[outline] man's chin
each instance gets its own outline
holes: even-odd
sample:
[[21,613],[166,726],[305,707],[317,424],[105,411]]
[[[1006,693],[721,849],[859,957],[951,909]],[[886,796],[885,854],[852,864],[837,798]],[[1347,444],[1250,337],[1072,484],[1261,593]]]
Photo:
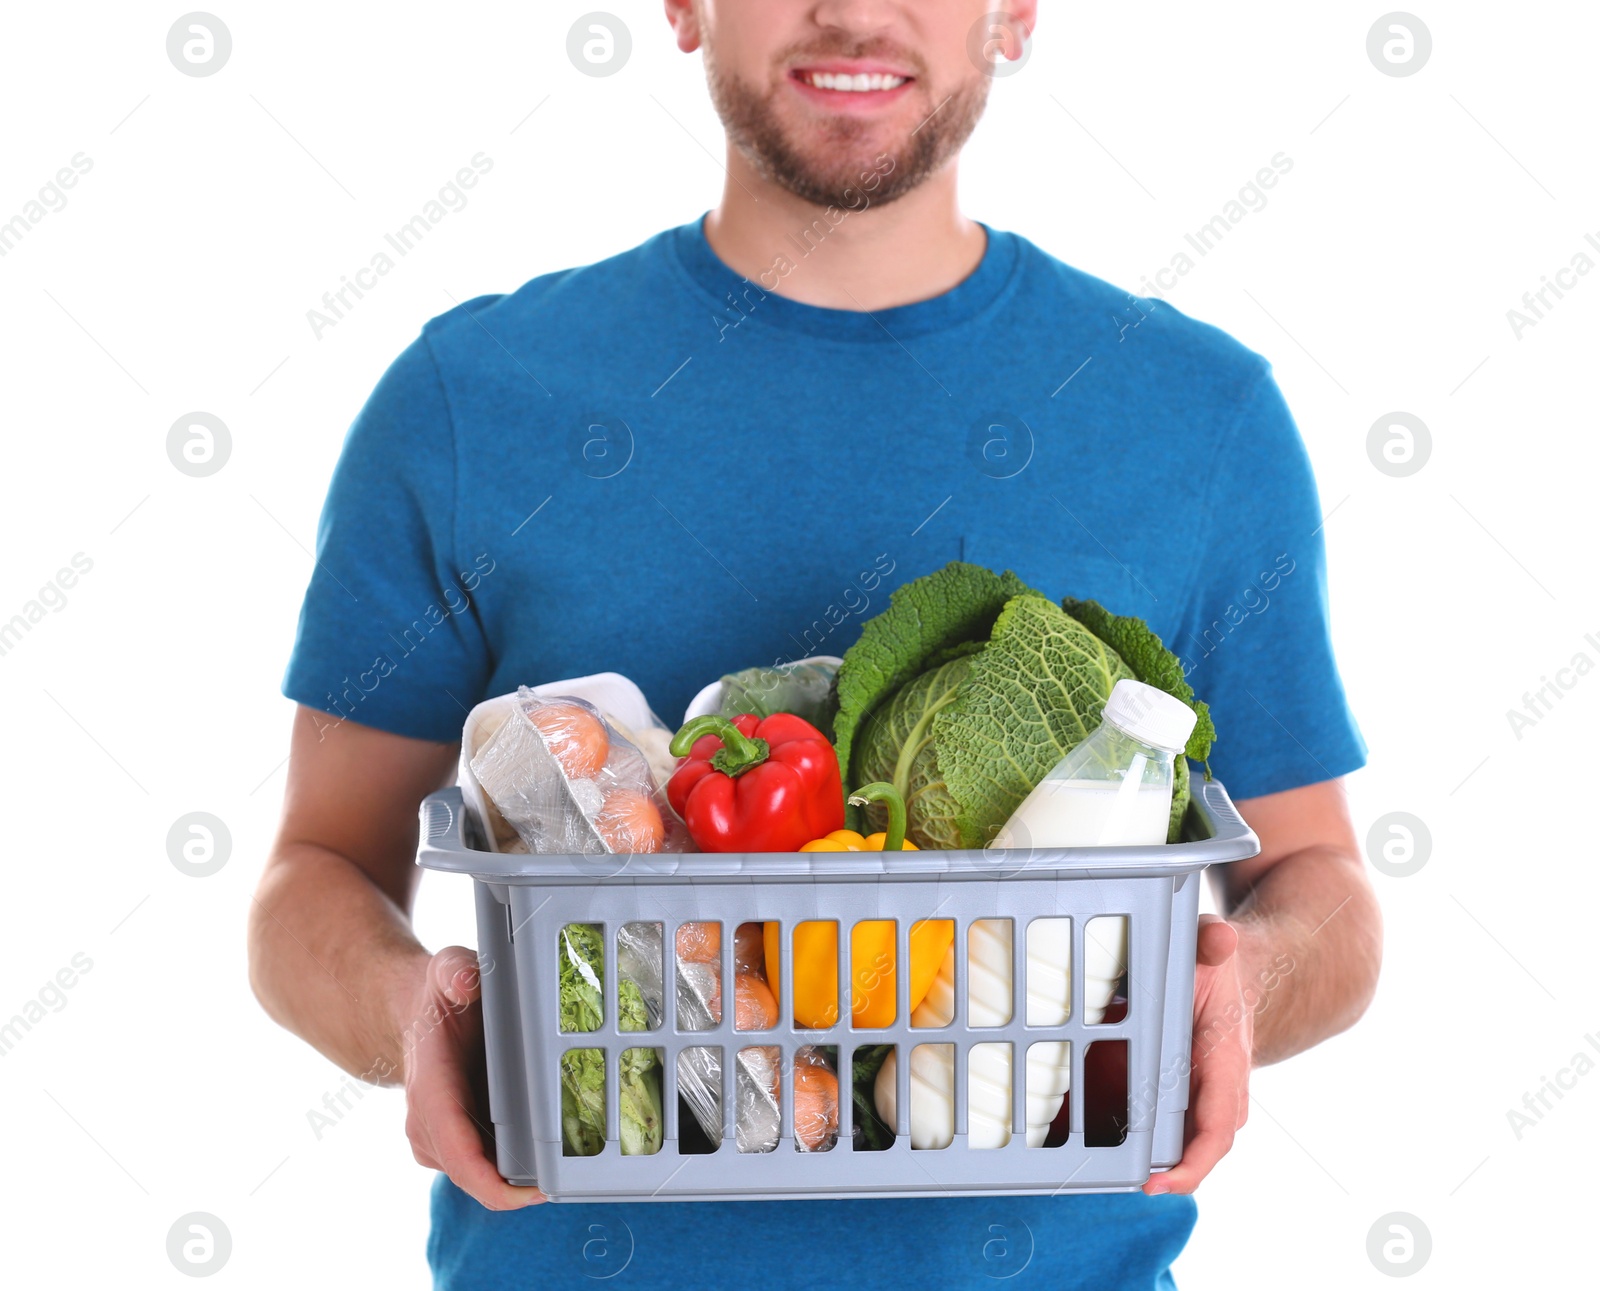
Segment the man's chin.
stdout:
[[908,96],[881,113],[824,113],[788,99],[782,85],[761,94],[735,79],[722,77],[714,61],[706,63],[714,103],[735,146],[759,172],[800,199],[822,207],[833,206],[856,210],[888,204],[917,186],[960,149],[982,111],[987,83],[953,92],[935,109],[926,106],[924,93]]

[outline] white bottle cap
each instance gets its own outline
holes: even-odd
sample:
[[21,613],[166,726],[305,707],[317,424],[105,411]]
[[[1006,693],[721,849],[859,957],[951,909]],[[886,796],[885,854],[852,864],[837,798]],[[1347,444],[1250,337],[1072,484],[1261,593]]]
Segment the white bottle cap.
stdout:
[[1197,722],[1197,715],[1187,704],[1166,692],[1136,680],[1123,679],[1116,683],[1104,709],[1103,717],[1136,739],[1161,749],[1176,753],[1182,751]]

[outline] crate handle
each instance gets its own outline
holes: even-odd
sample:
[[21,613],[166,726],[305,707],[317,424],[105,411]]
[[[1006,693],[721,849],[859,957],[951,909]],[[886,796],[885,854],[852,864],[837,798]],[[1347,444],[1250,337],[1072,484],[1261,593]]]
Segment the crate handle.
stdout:
[[462,813],[462,798],[459,786],[452,786],[429,795],[422,801],[421,809],[422,832],[426,845],[435,846],[453,839],[459,832],[458,822]]

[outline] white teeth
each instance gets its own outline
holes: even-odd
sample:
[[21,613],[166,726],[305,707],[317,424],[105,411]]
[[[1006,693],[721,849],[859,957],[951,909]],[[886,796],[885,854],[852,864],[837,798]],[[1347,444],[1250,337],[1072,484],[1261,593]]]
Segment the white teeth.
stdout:
[[880,91],[893,89],[904,83],[906,78],[882,73],[850,75],[817,72],[807,74],[807,80],[813,87],[837,91],[856,92]]

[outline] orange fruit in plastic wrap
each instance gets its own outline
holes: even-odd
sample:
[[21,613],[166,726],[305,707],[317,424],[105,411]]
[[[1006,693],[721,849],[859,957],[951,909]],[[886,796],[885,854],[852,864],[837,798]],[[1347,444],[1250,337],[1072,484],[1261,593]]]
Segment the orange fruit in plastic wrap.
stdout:
[[[574,703],[555,702],[539,704],[528,714],[529,720],[539,731],[546,745],[568,779],[590,779],[604,767],[610,751],[610,741],[604,725],[590,711]],[[654,849],[628,848],[633,851]]]
[[[755,1031],[771,1029],[777,1021],[777,1004],[770,990],[762,979],[750,974],[737,974],[735,985],[735,1029],[741,1031]],[[707,1005],[714,1022],[721,1024],[721,1001],[720,978],[712,977]]]
[[839,1093],[837,1076],[820,1062],[806,1062],[797,1057],[794,1074],[794,1130],[797,1141],[808,1151],[823,1150],[837,1131],[839,1115]]
[[609,792],[592,822],[596,831],[613,853],[624,854],[660,852],[664,837],[664,825],[659,810],[649,796],[633,789],[619,788]]
[[774,1027],[777,1019],[777,1005],[770,989],[763,979],[750,974],[739,974],[736,978],[736,1009],[735,1030],[765,1030]]
[[721,926],[719,922],[691,922],[680,925],[675,936],[675,953],[678,958],[687,962],[704,963],[716,963],[720,956]]

